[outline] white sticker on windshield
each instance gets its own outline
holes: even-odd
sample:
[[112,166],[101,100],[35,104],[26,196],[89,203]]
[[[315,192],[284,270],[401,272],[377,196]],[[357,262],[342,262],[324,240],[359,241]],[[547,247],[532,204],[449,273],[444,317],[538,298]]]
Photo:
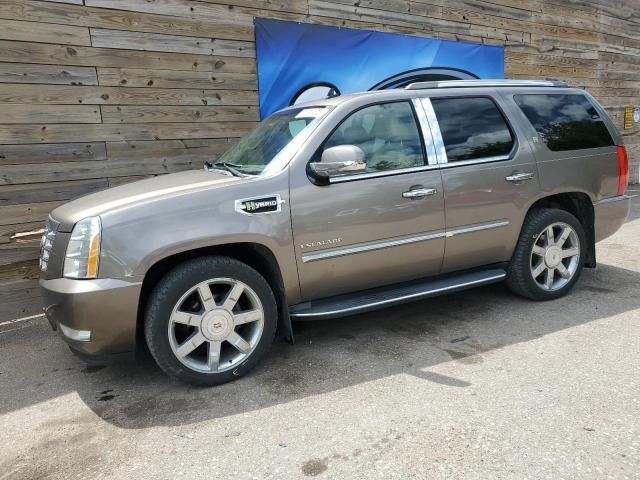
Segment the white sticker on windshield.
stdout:
[[307,108],[302,110],[297,114],[295,118],[315,118],[319,116],[320,116],[324,109],[325,108],[318,107],[316,108]]

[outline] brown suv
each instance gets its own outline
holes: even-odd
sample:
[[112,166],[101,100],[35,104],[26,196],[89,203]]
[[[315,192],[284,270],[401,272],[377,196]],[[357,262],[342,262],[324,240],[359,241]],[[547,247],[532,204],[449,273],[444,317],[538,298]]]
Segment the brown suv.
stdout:
[[42,243],[41,267],[46,316],[76,353],[93,360],[133,353],[144,341],[163,371],[190,383],[217,384],[236,378],[254,366],[269,347],[277,331],[291,338],[291,320],[334,318],[504,280],[513,292],[534,300],[550,300],[564,295],[576,283],[584,266],[596,266],[596,242],[619,230],[629,211],[627,156],[619,134],[601,106],[587,93],[558,82],[512,81],[450,81],[412,84],[405,89],[349,95],[291,107],[274,114],[206,169],[162,176],[114,188],[73,201],[52,211]]

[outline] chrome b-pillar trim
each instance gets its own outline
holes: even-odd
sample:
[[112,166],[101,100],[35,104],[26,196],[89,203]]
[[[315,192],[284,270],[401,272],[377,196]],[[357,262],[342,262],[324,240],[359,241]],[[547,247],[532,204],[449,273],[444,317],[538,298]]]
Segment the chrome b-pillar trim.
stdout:
[[412,100],[418,119],[425,145],[427,156],[427,163],[430,165],[436,165],[439,163],[434,144],[434,140],[428,118],[420,98],[414,98]]
[[431,102],[430,98],[427,97],[423,98],[419,98],[425,112],[431,133],[438,163],[441,164],[445,164],[448,162],[447,155],[443,139],[437,118]]

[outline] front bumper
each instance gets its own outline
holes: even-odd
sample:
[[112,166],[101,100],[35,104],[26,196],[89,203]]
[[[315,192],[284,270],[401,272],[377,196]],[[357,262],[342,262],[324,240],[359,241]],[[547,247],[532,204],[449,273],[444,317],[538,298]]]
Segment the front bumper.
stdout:
[[604,199],[594,203],[595,229],[595,241],[598,242],[612,235],[620,229],[625,222],[629,214],[631,206],[631,200],[633,197],[625,195],[621,195]]
[[137,318],[142,281],[137,279],[126,280],[115,279],[78,280],[63,278],[49,280],[40,279],[45,314],[51,325],[69,345],[74,352],[85,358],[93,357],[105,360],[114,357],[133,356],[135,350]]

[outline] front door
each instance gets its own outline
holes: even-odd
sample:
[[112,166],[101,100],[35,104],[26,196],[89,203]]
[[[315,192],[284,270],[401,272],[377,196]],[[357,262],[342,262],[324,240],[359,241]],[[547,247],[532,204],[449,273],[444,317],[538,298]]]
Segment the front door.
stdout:
[[442,272],[447,272],[496,263],[508,261],[516,244],[527,209],[540,192],[537,166],[529,143],[522,135],[518,136],[518,126],[507,122],[505,112],[512,108],[497,96],[485,95],[458,97],[440,94],[421,101],[430,119],[434,119],[432,129],[442,173],[445,201],[447,238]]
[[326,186],[316,186],[310,182],[291,191],[292,224],[302,295],[305,301],[431,275],[439,273],[444,252],[444,207],[441,175],[434,157],[429,164],[414,104],[408,100],[366,106],[348,115],[326,140],[320,150],[339,145],[356,145],[365,153],[366,170],[348,177],[336,177]]

